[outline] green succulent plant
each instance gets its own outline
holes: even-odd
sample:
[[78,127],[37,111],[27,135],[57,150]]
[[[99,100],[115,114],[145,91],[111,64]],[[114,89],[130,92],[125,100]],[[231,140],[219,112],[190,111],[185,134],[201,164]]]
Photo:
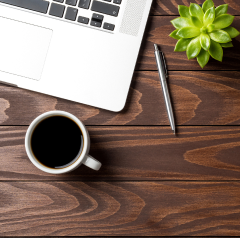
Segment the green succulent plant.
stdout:
[[174,50],[179,52],[186,51],[188,59],[192,59],[197,57],[197,61],[202,68],[209,62],[210,56],[216,60],[222,61],[223,55],[223,51],[222,47],[228,48],[229,47],[233,47],[232,38],[234,38],[240,34],[240,32],[234,28],[230,26],[234,20],[234,16],[227,14],[228,8],[228,4],[221,5],[215,8],[213,0],[207,0],[203,3],[202,7],[195,3],[191,3],[189,7],[181,5],[177,7],[181,16],[171,21],[171,22],[176,29],[169,35],[173,38],[178,40]]

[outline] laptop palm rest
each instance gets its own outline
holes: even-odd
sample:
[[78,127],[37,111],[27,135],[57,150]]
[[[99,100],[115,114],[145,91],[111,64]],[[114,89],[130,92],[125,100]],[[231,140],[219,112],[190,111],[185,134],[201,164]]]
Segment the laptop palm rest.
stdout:
[[0,17],[0,35],[1,33],[0,42],[0,71],[36,80],[40,80],[46,58],[52,35],[52,30],[29,24],[6,18]]

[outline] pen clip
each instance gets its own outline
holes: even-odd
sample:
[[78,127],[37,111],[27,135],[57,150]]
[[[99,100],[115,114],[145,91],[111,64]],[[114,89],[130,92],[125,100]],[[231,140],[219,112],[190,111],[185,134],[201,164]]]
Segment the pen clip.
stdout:
[[161,52],[164,64],[165,70],[165,75],[167,79],[168,77],[168,73],[165,59],[163,52]]

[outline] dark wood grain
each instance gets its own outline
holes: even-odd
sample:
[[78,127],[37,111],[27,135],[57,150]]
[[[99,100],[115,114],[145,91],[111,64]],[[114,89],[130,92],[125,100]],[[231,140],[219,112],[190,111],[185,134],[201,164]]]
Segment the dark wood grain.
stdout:
[[[167,61],[168,69],[171,70],[202,70],[198,63],[197,63],[196,59],[188,60],[185,52],[174,52],[174,48],[176,44],[177,40],[176,40],[168,36],[175,29],[169,21],[177,17],[167,16],[155,16],[149,18],[146,32],[138,60],[137,66],[136,70],[157,70],[154,53],[153,46],[154,43],[159,44],[159,45],[164,53]],[[223,62],[221,62],[211,59],[208,64],[203,70],[239,70],[240,60],[240,35],[233,40],[234,48],[225,48],[224,53]],[[240,31],[240,16],[236,16],[232,26],[236,28]]]
[[2,181],[11,180],[93,180],[157,180],[240,180],[240,162],[239,158],[240,144],[240,127],[220,127],[179,127],[178,134],[176,138],[169,127],[88,127],[92,142],[90,154],[103,163],[103,167],[97,172],[83,166],[68,174],[62,175],[53,175],[45,173],[34,167],[31,163],[26,154],[24,144],[24,138],[27,127],[0,127],[1,140],[0,141],[0,178]]
[[134,182],[40,182],[6,182],[0,184],[1,219],[0,226],[0,235],[19,236],[49,236],[104,236],[115,236],[174,235],[220,235],[240,235],[240,182],[234,182],[225,183],[217,182]]
[[[62,110],[67,111],[75,115],[87,125],[169,125],[169,122],[162,93],[159,77],[157,72],[149,72],[135,72],[127,102],[125,109],[119,113],[115,113],[45,95],[22,89],[0,85],[0,123],[3,125],[29,125],[34,118],[43,113],[52,110]],[[174,112],[177,125],[240,125],[240,72],[235,71],[231,72],[207,71],[200,72],[190,71],[170,71],[169,85],[174,108]]]
[[[189,6],[191,2],[192,3],[202,4],[205,1],[203,0],[154,0],[153,2],[151,14],[154,15],[178,15],[178,5],[184,5]],[[224,4],[229,4],[229,8],[228,13],[231,14],[236,15],[240,15],[240,1],[238,0],[214,0],[215,6],[218,6]]]

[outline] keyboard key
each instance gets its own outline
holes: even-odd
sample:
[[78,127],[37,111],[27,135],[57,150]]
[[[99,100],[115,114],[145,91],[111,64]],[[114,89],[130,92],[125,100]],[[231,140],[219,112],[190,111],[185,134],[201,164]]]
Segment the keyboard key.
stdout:
[[91,8],[92,11],[98,12],[109,15],[116,17],[118,16],[118,14],[120,7],[118,6],[106,3],[97,1],[94,0]]
[[65,11],[65,6],[63,5],[58,4],[54,3],[52,3],[50,8],[49,15],[55,16],[61,18],[63,17],[64,9]]
[[65,1],[63,0],[52,0],[60,3],[63,3]]
[[35,11],[37,12],[44,13],[46,14],[48,9],[49,3],[48,1],[38,0],[23,0],[25,1],[19,0],[0,0],[1,3],[3,3],[11,5],[22,8]]
[[121,4],[122,0],[113,0],[113,3],[117,4]]
[[104,23],[103,28],[107,30],[113,31],[115,27],[115,25],[108,23]]
[[80,0],[79,3],[78,7],[81,8],[85,9],[89,9],[90,4],[91,0]]
[[80,16],[78,18],[78,22],[85,24],[88,24],[89,22],[89,18],[84,17]]
[[78,11],[76,8],[68,7],[65,15],[65,19],[72,20],[70,21],[75,21],[76,19],[76,18]]
[[102,23],[101,22],[92,20],[90,24],[91,26],[100,27],[102,26]]
[[102,24],[101,22],[92,20],[90,24],[92,26],[99,27],[100,28]]
[[92,16],[92,20],[97,21],[103,21],[104,16],[99,14],[94,13]]
[[111,0],[105,0],[103,1],[111,2]]
[[77,0],[66,0],[65,4],[66,3],[68,5],[76,6],[77,2]]

